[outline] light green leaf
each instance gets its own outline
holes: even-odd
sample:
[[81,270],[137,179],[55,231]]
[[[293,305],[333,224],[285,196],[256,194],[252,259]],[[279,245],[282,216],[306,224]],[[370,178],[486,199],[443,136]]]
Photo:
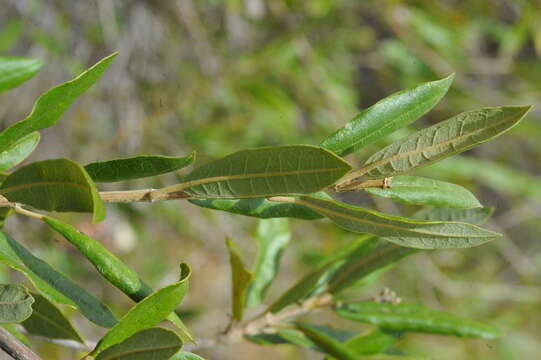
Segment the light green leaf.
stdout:
[[12,144],[21,138],[37,130],[49,127],[55,124],[61,116],[75,100],[80,95],[98,80],[117,54],[115,53],[104,58],[90,68],[74,79],[59,85],[49,90],[38,98],[30,114],[23,120],[12,125],[0,133],[0,152],[5,151]]
[[32,311],[32,305],[34,299],[23,285],[17,284],[0,284],[0,323],[18,323],[23,321],[31,315]]
[[349,154],[413,122],[433,108],[446,93],[454,78],[454,74],[440,80],[424,83],[408,89],[403,90],[383,99],[360,113],[347,123],[344,127],[327,137],[320,145],[342,156]]
[[0,194],[4,196],[11,201],[26,204],[42,210],[53,211],[93,212],[93,222],[100,222],[105,216],[105,208],[94,183],[84,169],[78,164],[68,159],[54,159],[34,162],[18,169],[7,177],[0,187]]
[[22,324],[28,333],[54,339],[71,339],[79,342],[84,343],[82,339],[67,317],[52,303],[47,300],[44,296],[36,293],[31,293],[35,300],[34,304],[32,306],[33,311],[31,316],[25,320]]
[[37,59],[20,57],[0,57],[0,92],[6,91],[17,86],[31,78],[41,69],[43,62],[41,59]]
[[282,253],[290,240],[291,236],[287,219],[282,219],[278,218],[259,221],[255,237],[258,243],[258,249],[253,280],[248,288],[247,297],[247,306],[251,307],[259,305],[263,301],[265,293],[278,272],[281,257]]
[[61,273],[57,271],[44,261],[32,255],[29,251],[16,241],[0,231],[0,261],[10,267],[25,274],[39,291],[51,301],[58,302],[78,308],[84,316],[96,324],[105,327],[112,327],[116,322],[116,318],[106,305]]
[[426,308],[419,305],[409,304],[400,304],[378,303],[367,301],[365,302],[342,304],[337,306],[335,310],[340,316],[348,319],[372,324],[391,331],[408,331],[429,333],[465,337],[475,337],[488,339],[492,339],[499,336],[499,331],[493,327],[476,321],[461,318],[451,314]]
[[204,358],[196,354],[190,352],[180,351],[180,352],[176,354],[168,360],[205,360]]
[[243,262],[238,250],[232,240],[226,237],[226,242],[229,252],[231,270],[232,288],[232,317],[234,320],[241,321],[243,317],[247,289],[253,279],[253,275],[246,267]]
[[181,264],[181,272],[180,281],[162,288],[142,300],[130,309],[130,311],[123,316],[116,325],[105,334],[90,354],[92,356],[96,356],[106,349],[127,339],[139,331],[149,328],[157,324],[173,312],[176,307],[181,301],[186,293],[188,288],[188,280],[191,274],[191,270],[187,264]]
[[187,176],[184,183],[175,187],[171,187],[171,191],[183,190],[195,197],[206,198],[244,198],[263,197],[284,194],[305,194],[317,192],[331,185],[351,169],[349,164],[331,152],[322,148],[308,145],[284,145],[286,146],[266,147],[240,151],[211,162],[196,169]]
[[44,217],[43,220],[49,227],[59,233],[74,246],[93,264],[100,274],[116,287],[128,295],[133,295],[140,291],[143,285],[142,285],[138,275],[96,240],[80,232],[72,226],[50,217]]
[[424,249],[464,248],[476,246],[492,240],[501,235],[468,223],[435,221],[424,221],[389,215],[372,210],[341,203],[307,196],[290,200],[300,204],[309,207],[327,217],[339,226],[349,231],[363,233],[370,233],[381,237],[386,240],[402,246]]
[[342,360],[359,360],[359,358],[353,351],[349,349],[343,344],[311,324],[301,323],[296,324],[297,329],[301,331],[305,336],[316,344],[320,348],[326,353],[332,356],[337,359]]
[[488,220],[494,211],[494,208],[484,208],[462,209],[453,209],[427,206],[421,209],[412,215],[413,218],[422,220],[437,221],[452,221],[465,222],[477,225],[482,225]]
[[98,355],[96,360],[147,360],[170,359],[173,355],[179,351],[182,346],[182,340],[173,332],[163,328],[155,327],[140,331],[118,344],[111,346]]
[[96,162],[85,165],[85,169],[95,182],[114,182],[133,179],[155,176],[181,169],[191,164],[195,159],[195,151],[189,155],[184,157],[155,156],[147,155],[125,158],[121,158],[108,161]]
[[4,151],[0,155],[0,171],[7,170],[17,165],[28,157],[34,150],[38,144],[40,140],[40,136],[39,132],[34,132],[23,137],[12,144]]
[[400,338],[401,334],[400,332],[392,332],[381,329],[377,329],[373,330],[366,334],[361,334],[346,341],[345,345],[355,353],[359,355],[372,355],[381,353],[387,350],[391,346]]
[[419,177],[411,176],[397,176],[390,179],[389,188],[366,188],[365,190],[370,194],[384,197],[407,204],[424,205],[431,205],[439,207],[458,208],[465,209],[483,207],[473,194],[462,186],[442,181]]
[[404,139],[391,144],[373,155],[368,159],[359,173],[351,173],[358,176],[364,175],[368,178],[383,178],[403,174],[421,166],[425,166],[450,156],[464,151],[497,137],[517,124],[527,113],[532,106],[508,106],[504,107],[484,108],[463,113],[417,132]]

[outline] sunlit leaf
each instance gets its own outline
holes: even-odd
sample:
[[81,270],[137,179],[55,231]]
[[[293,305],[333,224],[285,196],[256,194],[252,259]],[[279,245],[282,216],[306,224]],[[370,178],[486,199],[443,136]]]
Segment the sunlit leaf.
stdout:
[[12,144],[4,151],[0,155],[0,171],[7,170],[17,165],[28,157],[34,150],[38,144],[40,140],[40,136],[39,132],[33,132],[18,140]]
[[42,60],[38,59],[19,57],[4,57],[0,56],[0,92],[6,91],[15,87],[33,77],[41,68],[43,64]]
[[189,352],[184,351],[180,351],[180,352],[176,354],[168,360],[205,360],[204,358],[196,354]]
[[243,262],[238,250],[233,242],[228,238],[226,238],[226,242],[229,252],[231,270],[232,288],[232,318],[238,321],[242,321],[245,306],[246,294],[248,287],[252,281],[253,275],[246,267]]
[[32,311],[32,305],[34,299],[23,285],[17,284],[0,284],[0,322],[5,323],[18,323],[23,321],[31,315]]

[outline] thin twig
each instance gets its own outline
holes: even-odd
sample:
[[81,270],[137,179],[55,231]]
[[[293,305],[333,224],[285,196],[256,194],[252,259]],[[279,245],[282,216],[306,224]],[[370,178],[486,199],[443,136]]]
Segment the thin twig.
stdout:
[[8,331],[4,328],[0,326],[0,348],[6,353],[11,356],[12,359],[19,360],[41,360],[41,358],[28,348],[22,344]]

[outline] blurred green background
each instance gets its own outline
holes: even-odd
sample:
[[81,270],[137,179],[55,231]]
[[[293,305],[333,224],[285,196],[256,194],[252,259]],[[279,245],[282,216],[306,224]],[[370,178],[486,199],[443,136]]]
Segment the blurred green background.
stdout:
[[[139,154],[184,155],[196,149],[199,163],[248,147],[292,143],[316,144],[367,106],[400,89],[456,73],[456,79],[446,98],[431,112],[411,126],[347,158],[357,165],[374,151],[411,131],[467,110],[485,106],[536,104],[541,96],[541,3],[533,0],[408,1],[314,0],[167,0],[159,1],[65,0],[2,0],[0,6],[0,54],[42,58],[46,65],[34,79],[0,97],[0,119],[2,128],[25,117],[37,97],[45,90],[72,77],[107,54],[118,50],[121,54],[101,80],[75,104],[58,125],[43,132],[41,145],[29,161],[57,157],[69,157],[81,163]],[[410,334],[397,345],[401,350],[433,359],[539,359],[541,346],[541,242],[541,107],[536,107],[521,124],[499,139],[418,172],[464,185],[476,193],[484,205],[498,207],[488,227],[507,235],[502,239],[480,247],[464,250],[425,252],[407,259],[374,283],[347,293],[354,298],[367,298],[388,286],[404,299],[499,325],[505,335],[497,341],[471,340]],[[198,208],[185,202],[109,206],[107,221],[93,226],[87,216],[71,215],[64,218],[98,239],[136,269],[156,288],[176,279],[179,261],[188,262],[194,269],[190,292],[181,308],[197,337],[211,336],[224,329],[228,321],[230,274],[224,239],[228,235],[239,244],[250,264],[254,261],[256,220]],[[12,216],[7,223],[7,232],[108,302],[118,315],[130,307],[130,300],[97,276],[93,268],[62,239],[30,220]],[[328,255],[356,237],[326,222],[291,221],[293,236],[278,277],[269,293],[270,300]],[[320,359],[322,355],[285,345],[267,348],[245,343],[200,351],[209,359]],[[388,212],[407,214],[415,209],[354,192],[346,200]],[[110,185],[103,189],[134,189],[174,184],[174,175],[154,179]],[[36,340],[36,347],[52,359],[74,359],[76,352]],[[104,332],[74,314],[75,322],[87,338],[96,339]],[[311,318],[320,323],[362,330],[361,325],[342,322],[335,317],[319,314]],[[1,268],[2,281],[22,280],[18,275]]]

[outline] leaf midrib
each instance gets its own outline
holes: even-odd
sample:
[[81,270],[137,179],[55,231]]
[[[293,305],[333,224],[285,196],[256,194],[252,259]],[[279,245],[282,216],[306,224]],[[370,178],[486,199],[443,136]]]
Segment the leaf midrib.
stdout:
[[60,330],[65,333],[68,337],[69,338],[73,338],[71,332],[71,330],[64,327],[59,323],[56,322],[52,320],[48,317],[43,315],[38,311],[34,311],[33,314],[34,315],[43,319],[47,322],[55,326]]

